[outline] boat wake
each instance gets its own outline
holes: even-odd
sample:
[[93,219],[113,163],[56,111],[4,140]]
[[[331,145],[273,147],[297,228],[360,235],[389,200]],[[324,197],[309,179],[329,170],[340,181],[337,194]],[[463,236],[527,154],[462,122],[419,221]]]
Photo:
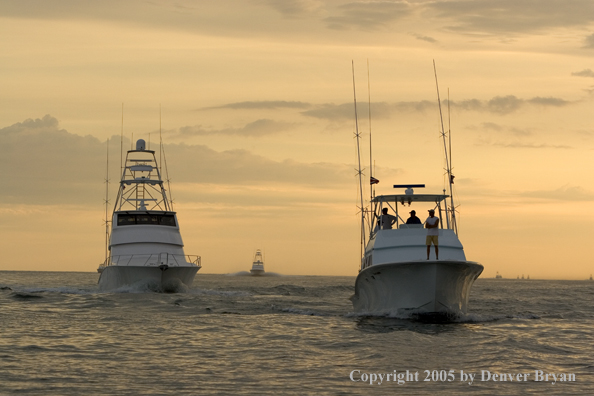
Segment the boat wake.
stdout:
[[238,272],[226,274],[226,276],[240,276],[261,277],[278,277],[283,276],[285,275],[277,273],[271,272],[266,272],[261,274],[255,275],[254,275],[248,271],[240,271]]
[[455,316],[449,315],[422,314],[414,313],[392,313],[378,314],[366,312],[356,313],[352,312],[345,315],[345,317],[350,317],[365,320],[398,320],[407,321],[413,323],[440,324],[475,324],[509,320],[524,320],[543,319],[539,316],[534,314],[496,315],[483,315],[475,313],[460,314]]
[[311,310],[305,310],[296,308],[288,307],[281,307],[273,305],[272,304],[271,308],[273,311],[291,314],[303,315],[308,316],[333,316],[331,315],[313,311]]

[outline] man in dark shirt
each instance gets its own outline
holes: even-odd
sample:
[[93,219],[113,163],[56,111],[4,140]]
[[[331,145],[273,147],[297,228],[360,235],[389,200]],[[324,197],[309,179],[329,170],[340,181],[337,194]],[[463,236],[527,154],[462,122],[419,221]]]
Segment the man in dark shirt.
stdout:
[[422,224],[421,220],[416,216],[416,211],[412,210],[410,213],[410,217],[407,219],[406,224]]

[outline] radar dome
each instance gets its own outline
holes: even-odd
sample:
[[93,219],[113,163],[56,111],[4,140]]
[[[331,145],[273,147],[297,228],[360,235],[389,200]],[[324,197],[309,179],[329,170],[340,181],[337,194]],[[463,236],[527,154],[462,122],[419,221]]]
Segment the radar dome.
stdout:
[[144,140],[142,139],[138,139],[136,145],[136,150],[141,151],[145,150],[146,146],[146,144]]

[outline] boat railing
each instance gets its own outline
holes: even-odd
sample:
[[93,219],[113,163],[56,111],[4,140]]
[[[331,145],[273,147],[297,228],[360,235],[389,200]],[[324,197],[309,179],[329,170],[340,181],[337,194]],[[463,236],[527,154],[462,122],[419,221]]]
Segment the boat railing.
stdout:
[[134,265],[135,266],[155,266],[166,265],[171,267],[178,266],[186,266],[189,264],[193,266],[201,267],[201,257],[196,255],[189,255],[165,253],[156,253],[152,254],[141,254],[119,255],[108,257],[104,263],[100,265],[100,268],[104,268],[111,265],[126,266]]
[[421,224],[408,224],[404,223],[406,224],[399,224],[398,228],[401,229],[423,229],[425,225]]

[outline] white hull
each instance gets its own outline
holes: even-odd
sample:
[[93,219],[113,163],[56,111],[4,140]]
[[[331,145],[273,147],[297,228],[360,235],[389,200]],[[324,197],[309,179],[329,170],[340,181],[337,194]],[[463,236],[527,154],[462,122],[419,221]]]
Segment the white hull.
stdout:
[[351,298],[355,312],[373,315],[421,315],[455,317],[466,313],[471,287],[483,270],[483,266],[477,263],[466,261],[447,260],[441,261],[430,260],[373,265],[361,271],[356,279],[355,293]]
[[192,286],[193,281],[196,274],[200,267],[196,266],[179,266],[162,269],[156,266],[132,266],[112,265],[104,268],[99,279],[99,291],[106,291],[116,290],[125,286],[138,287],[145,287],[151,290],[161,292],[181,292]]
[[251,269],[250,272],[252,275],[257,276],[262,275],[266,272],[262,269]]

